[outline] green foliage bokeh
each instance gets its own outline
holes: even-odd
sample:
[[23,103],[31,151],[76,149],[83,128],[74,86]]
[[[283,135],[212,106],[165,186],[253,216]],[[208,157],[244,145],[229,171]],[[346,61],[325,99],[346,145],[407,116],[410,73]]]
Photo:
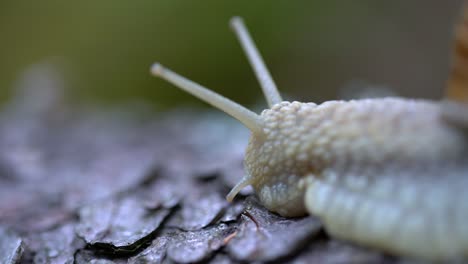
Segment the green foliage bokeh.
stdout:
[[[155,61],[159,61],[176,71],[241,103],[250,105],[260,98],[261,93],[250,68],[234,36],[228,27],[228,19],[235,15],[243,16],[249,28],[282,91],[297,96],[306,96],[305,101],[338,98],[337,90],[349,80],[356,78],[387,85],[403,87],[400,93],[406,96],[420,96],[437,97],[445,77],[448,60],[451,26],[458,8],[458,3],[445,4],[435,1],[420,2],[425,11],[417,11],[418,5],[400,1],[389,3],[381,1],[254,1],[188,1],[180,0],[150,1],[63,1],[53,0],[35,1],[0,1],[0,93],[3,98],[8,95],[21,72],[30,64],[53,58],[63,66],[71,96],[77,101],[118,102],[133,100],[145,100],[161,106],[172,106],[197,101],[168,84],[149,75],[149,67]],[[428,81],[424,66],[433,62],[439,67]],[[426,86],[429,93],[423,89],[408,89],[417,86]],[[428,43],[418,46],[417,40]]]

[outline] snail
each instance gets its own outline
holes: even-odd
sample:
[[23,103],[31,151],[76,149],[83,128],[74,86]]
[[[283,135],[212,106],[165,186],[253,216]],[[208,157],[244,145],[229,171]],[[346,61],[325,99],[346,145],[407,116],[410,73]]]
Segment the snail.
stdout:
[[226,197],[231,202],[241,189],[249,185],[253,187],[262,205],[271,211],[286,217],[296,217],[308,214],[318,217],[323,222],[326,232],[331,236],[394,254],[423,260],[438,261],[466,259],[468,255],[468,143],[467,122],[468,108],[463,104],[447,100],[440,102],[430,100],[395,98],[366,99],[346,101],[330,101],[320,104],[283,101],[275,84],[241,18],[234,17],[230,23],[250,63],[261,86],[269,107],[259,115],[236,103],[156,63],[151,68],[152,73],[234,117],[250,130],[251,134],[244,161],[246,174]]

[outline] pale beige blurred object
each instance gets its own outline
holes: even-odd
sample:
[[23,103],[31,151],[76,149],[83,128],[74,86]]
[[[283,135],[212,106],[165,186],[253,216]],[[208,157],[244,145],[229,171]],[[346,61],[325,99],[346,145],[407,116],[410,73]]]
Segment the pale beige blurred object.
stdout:
[[464,103],[468,103],[468,5],[466,2],[463,9],[462,17],[457,25],[455,29],[455,35],[453,51],[452,66],[447,86],[447,90],[446,93],[448,98],[456,101],[460,101]]

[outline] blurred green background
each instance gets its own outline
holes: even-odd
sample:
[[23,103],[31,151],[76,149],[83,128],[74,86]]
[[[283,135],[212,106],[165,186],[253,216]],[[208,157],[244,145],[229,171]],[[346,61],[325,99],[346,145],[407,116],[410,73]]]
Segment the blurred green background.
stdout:
[[172,107],[184,104],[204,105],[163,81],[150,76],[149,67],[155,61],[159,61],[176,71],[244,105],[251,105],[261,100],[261,92],[247,61],[228,25],[228,19],[236,14],[244,18],[284,97],[304,101],[319,101],[343,98],[343,86],[386,87],[398,95],[410,97],[440,98],[448,70],[453,26],[461,11],[461,1],[420,0],[416,1],[375,1],[371,0],[353,1],[215,1],[191,1],[173,0],[131,1],[105,0],[99,1],[11,0],[0,2],[0,96],[4,100],[11,92],[15,82],[23,70],[32,64],[48,60],[56,63],[66,78],[68,96],[74,101],[108,104],[145,100],[159,107]]

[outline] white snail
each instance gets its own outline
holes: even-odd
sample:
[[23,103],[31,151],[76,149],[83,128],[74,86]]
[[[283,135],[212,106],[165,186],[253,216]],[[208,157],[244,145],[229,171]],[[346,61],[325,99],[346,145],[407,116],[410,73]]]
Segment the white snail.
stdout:
[[346,101],[331,101],[320,104],[283,101],[246,28],[240,18],[233,18],[231,24],[258,78],[270,108],[263,111],[260,115],[173,72],[157,63],[152,66],[151,72],[234,117],[250,129],[251,135],[245,158],[246,175],[228,194],[227,199],[231,201],[241,189],[248,185],[252,185],[262,204],[270,210],[284,216],[300,216],[308,213],[321,218],[328,233],[332,236],[389,252],[394,254],[435,261],[464,259],[468,257],[468,142],[467,123],[452,122],[444,109],[446,104],[434,101],[397,98],[369,99]]

